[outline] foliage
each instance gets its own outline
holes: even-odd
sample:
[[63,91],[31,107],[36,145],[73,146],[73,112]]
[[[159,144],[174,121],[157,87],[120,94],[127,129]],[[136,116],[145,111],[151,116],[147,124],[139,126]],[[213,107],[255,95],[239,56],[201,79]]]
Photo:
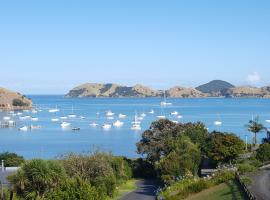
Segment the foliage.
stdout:
[[47,193],[58,186],[62,180],[66,178],[65,170],[63,168],[60,164],[54,161],[47,161],[39,159],[35,159],[25,163],[22,168],[18,170],[16,174],[8,177],[12,185],[14,190],[18,196],[27,199],[44,199]]
[[256,167],[248,163],[241,163],[243,164],[238,164],[237,166],[239,173],[243,174],[244,173],[252,172],[256,170]]
[[256,153],[256,158],[259,160],[263,162],[266,162],[270,161],[270,144],[268,143],[263,143],[263,145],[262,143]]
[[114,157],[110,154],[99,152],[97,152],[92,155],[80,155],[70,154],[65,157],[63,161],[63,164],[66,170],[71,177],[79,177],[83,180],[89,182],[92,186],[96,187],[100,194],[108,195],[108,196],[112,197],[114,193],[117,184],[121,183],[127,180],[131,177],[131,169],[128,165],[127,161],[120,157]]
[[22,107],[25,106],[29,106],[29,104],[20,99],[13,99],[12,104],[14,106]]
[[250,132],[254,133],[253,142],[254,146],[256,146],[257,142],[257,134],[265,130],[266,128],[262,125],[264,124],[260,123],[258,115],[256,118],[255,116],[255,119],[250,120],[248,124],[246,126]]
[[242,183],[244,183],[246,185],[251,185],[252,183],[252,179],[250,177],[246,176],[241,176],[240,178]]
[[166,183],[170,183],[176,179],[178,177],[184,176],[188,174],[191,174],[196,175],[197,173],[201,158],[200,152],[198,148],[197,149],[197,145],[193,144],[189,138],[185,136],[180,136],[178,139],[171,144],[171,146],[174,146],[173,151],[172,151],[165,157],[160,160],[157,165],[157,168],[163,181]]
[[199,145],[203,144],[205,139],[207,135],[207,131],[204,125],[200,123],[196,123],[176,124],[167,119],[162,119],[152,123],[149,129],[145,131],[142,135],[142,139],[137,143],[137,149],[138,153],[142,154],[147,156],[147,160],[152,163],[159,161],[162,157],[166,156],[173,150],[170,141],[174,141],[176,139],[181,135],[185,135],[189,137],[194,143],[198,143]]
[[5,152],[0,154],[0,163],[2,159],[3,161],[4,159],[4,163],[5,167],[15,167],[19,166],[24,162],[24,158],[23,157],[18,155],[14,153]]
[[190,178],[178,181],[166,188],[160,193],[160,197],[171,200],[177,200],[184,199],[191,194],[197,193],[203,190],[213,186],[218,185],[222,183],[230,181],[234,179],[234,172],[229,171],[226,171],[218,173],[211,179],[207,180],[208,179],[198,178]]
[[139,159],[131,160],[129,162],[132,168],[132,172],[134,177],[137,178],[152,178],[156,177],[156,173],[154,165],[145,159],[141,158],[137,158]]
[[99,194],[96,189],[86,182],[80,179],[81,178],[78,178],[74,179],[67,179],[46,197],[46,199],[51,200],[76,200],[74,199],[83,200],[100,200],[105,199],[105,197]]
[[212,132],[206,142],[206,148],[205,148],[207,156],[210,158],[215,162],[217,163],[224,162],[230,162],[235,159],[236,159],[238,155],[242,153],[244,150],[244,143],[240,138],[233,134],[217,132]]

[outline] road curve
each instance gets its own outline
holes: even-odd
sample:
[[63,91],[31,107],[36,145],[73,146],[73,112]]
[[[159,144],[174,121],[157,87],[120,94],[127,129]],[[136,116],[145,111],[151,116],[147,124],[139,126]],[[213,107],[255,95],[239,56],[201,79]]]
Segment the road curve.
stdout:
[[157,191],[158,186],[156,182],[157,181],[151,180],[141,180],[136,183],[138,187],[138,189],[132,192],[125,195],[121,200],[155,200],[156,194],[155,196],[156,189]]
[[251,176],[252,180],[252,184],[249,187],[250,190],[255,197],[259,200],[269,200],[270,198],[270,168],[262,170],[255,174]]

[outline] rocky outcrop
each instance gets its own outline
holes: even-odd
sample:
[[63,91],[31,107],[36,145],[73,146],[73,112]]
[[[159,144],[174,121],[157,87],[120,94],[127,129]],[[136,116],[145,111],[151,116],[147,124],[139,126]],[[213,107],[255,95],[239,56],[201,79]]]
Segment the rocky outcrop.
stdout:
[[28,109],[32,107],[32,101],[23,95],[22,95],[19,93],[8,90],[4,88],[0,88],[0,109],[3,110],[15,110]]
[[260,88],[248,86],[240,86],[242,87],[237,87],[229,89],[226,91],[224,91],[224,96],[229,97],[233,97],[238,98],[240,97],[245,98],[243,97],[249,98],[253,97],[262,98],[269,98],[270,96],[270,94],[269,87],[264,87]]

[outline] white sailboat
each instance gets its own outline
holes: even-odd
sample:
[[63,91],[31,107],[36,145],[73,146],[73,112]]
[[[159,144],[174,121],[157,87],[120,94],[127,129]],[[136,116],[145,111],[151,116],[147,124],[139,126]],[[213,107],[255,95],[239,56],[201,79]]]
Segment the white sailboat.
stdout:
[[174,111],[170,113],[170,115],[177,116],[178,114],[178,112],[176,111]]
[[52,118],[51,121],[54,122],[58,122],[59,120],[59,118]]
[[216,121],[214,121],[214,125],[219,126],[223,125],[222,124],[222,122],[218,120]]
[[153,109],[149,111],[149,114],[154,114],[154,110]]
[[167,118],[163,115],[160,115],[156,117],[159,119],[165,119]]
[[32,116],[31,121],[37,121],[40,120],[36,117],[33,117]]
[[74,107],[72,105],[72,113],[67,116],[70,118],[76,118],[76,115],[74,113]]
[[168,103],[166,97],[166,93],[164,90],[164,100],[159,104],[162,106],[168,106],[173,104],[169,102]]
[[59,108],[58,110],[57,105],[55,108],[51,109],[49,109],[49,113],[54,113],[59,112]]
[[99,125],[95,122],[93,122],[89,124],[91,127],[97,127]]
[[141,124],[140,126],[141,122],[139,120],[138,122],[137,115],[138,114],[135,114],[134,121],[132,123],[131,130],[132,130],[136,131],[141,130]]
[[268,122],[266,123],[270,123],[270,119],[264,121]]

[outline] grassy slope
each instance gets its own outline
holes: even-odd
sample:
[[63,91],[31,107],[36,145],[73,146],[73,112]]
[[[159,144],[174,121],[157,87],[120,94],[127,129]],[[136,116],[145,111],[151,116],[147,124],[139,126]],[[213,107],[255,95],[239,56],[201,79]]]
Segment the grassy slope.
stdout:
[[119,186],[116,193],[115,197],[109,200],[117,200],[121,199],[124,195],[137,189],[137,185],[136,184],[137,180],[136,179],[133,179],[129,180],[125,183]]
[[191,196],[186,199],[187,200],[246,200],[245,196],[242,192],[239,187],[235,182],[231,181],[232,182],[224,183],[219,185],[205,190],[201,192]]

